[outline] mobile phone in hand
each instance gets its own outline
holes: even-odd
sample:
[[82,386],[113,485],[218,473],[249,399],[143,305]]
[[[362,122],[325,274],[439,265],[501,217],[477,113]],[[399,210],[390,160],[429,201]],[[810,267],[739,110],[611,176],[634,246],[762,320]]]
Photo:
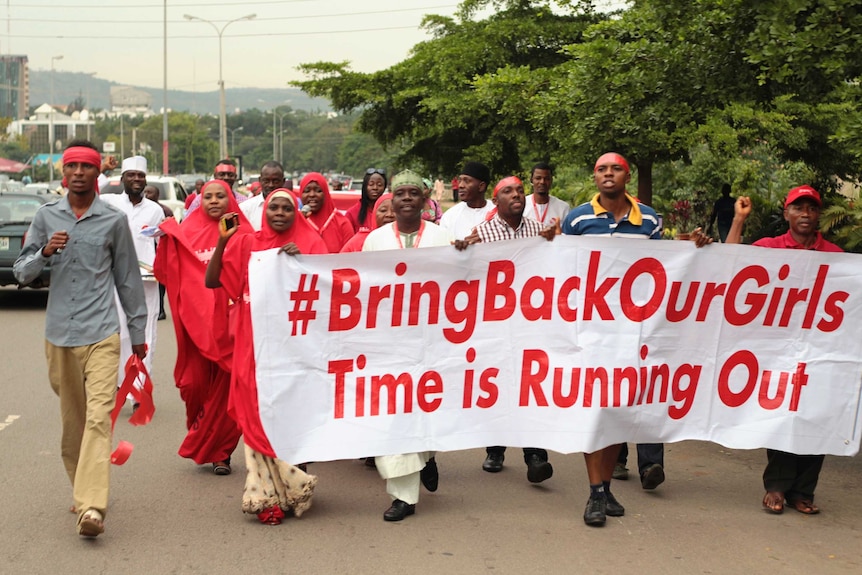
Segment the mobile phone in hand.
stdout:
[[220,220],[220,224],[223,230],[227,231],[239,225],[238,215],[234,213]]

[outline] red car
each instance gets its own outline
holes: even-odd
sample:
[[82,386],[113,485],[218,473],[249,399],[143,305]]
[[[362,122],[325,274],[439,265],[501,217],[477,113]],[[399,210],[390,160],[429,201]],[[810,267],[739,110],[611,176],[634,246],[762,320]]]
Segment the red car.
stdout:
[[347,211],[360,201],[361,195],[361,191],[347,189],[349,190],[344,190],[330,191],[330,194],[337,208],[343,213]]

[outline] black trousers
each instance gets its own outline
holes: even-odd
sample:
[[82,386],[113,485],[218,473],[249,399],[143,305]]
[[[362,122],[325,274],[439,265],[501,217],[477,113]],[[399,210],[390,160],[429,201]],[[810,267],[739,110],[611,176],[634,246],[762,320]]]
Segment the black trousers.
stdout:
[[[637,444],[638,466],[639,474],[643,474],[644,470],[651,465],[658,464],[664,467],[664,449],[662,443],[650,443],[648,444]],[[624,443],[620,451],[618,458],[618,462],[625,466],[628,456],[628,445]]]
[[[530,456],[534,454],[538,456],[543,461],[548,461],[548,454],[545,449],[533,448],[523,448],[523,451],[525,463],[529,460]],[[503,455],[506,450],[506,446],[494,446],[492,447],[487,447],[486,452],[488,455],[493,454],[498,454]]]
[[767,465],[763,474],[764,488],[768,491],[783,492],[787,500],[802,499],[813,500],[815,491],[825,456],[821,455],[798,455],[776,450],[767,449]]

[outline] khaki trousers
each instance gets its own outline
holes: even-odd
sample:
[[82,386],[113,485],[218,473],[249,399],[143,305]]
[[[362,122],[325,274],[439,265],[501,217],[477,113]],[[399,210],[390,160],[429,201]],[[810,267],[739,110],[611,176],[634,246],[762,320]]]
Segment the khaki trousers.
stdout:
[[79,519],[86,510],[95,509],[105,515],[108,503],[111,443],[111,427],[110,414],[115,402],[117,374],[119,363],[120,338],[117,333],[92,345],[73,347],[58,347],[46,341],[46,356],[51,387],[59,397],[62,425],[61,454],[68,475],[73,487],[73,496]]

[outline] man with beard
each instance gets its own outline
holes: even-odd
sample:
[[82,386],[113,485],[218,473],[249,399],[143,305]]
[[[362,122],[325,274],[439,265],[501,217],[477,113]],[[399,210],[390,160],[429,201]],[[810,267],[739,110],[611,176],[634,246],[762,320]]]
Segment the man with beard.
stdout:
[[534,165],[531,171],[530,181],[532,188],[532,193],[525,198],[524,216],[533,219],[546,226],[553,225],[559,229],[562,221],[568,214],[571,208],[566,202],[549,194],[553,181],[553,169],[549,164],[541,162]]
[[283,166],[278,161],[268,161],[261,167],[260,172],[259,183],[261,187],[261,192],[239,205],[240,209],[245,215],[254,230],[259,231],[262,226],[263,209],[266,197],[274,190],[285,187],[285,178]]
[[[159,311],[159,287],[152,273],[156,244],[152,236],[140,233],[145,229],[156,229],[164,218],[164,212],[160,205],[143,196],[147,180],[147,159],[141,156],[134,156],[122,160],[121,179],[124,189],[123,194],[106,194],[99,196],[104,202],[118,209],[125,214],[134,244],[136,260],[142,277],[147,310],[147,318],[145,334],[148,353],[144,363],[148,371],[152,373],[152,359],[154,355]],[[121,359],[118,377],[118,386],[122,383],[124,376],[123,369],[126,361],[131,354],[131,343],[128,331],[125,327],[126,320],[119,298],[115,298],[120,324]],[[142,387],[144,381],[138,380],[137,387]]]
[[[552,241],[556,234],[556,224],[546,226],[525,215],[525,200],[523,183],[516,176],[510,176],[498,182],[494,189],[492,202],[496,207],[495,215],[477,226],[474,233],[465,239],[456,242],[456,248],[462,249],[468,245],[480,242],[488,242],[540,236]],[[539,483],[553,476],[553,468],[548,459],[547,450],[538,448],[523,448],[524,460],[527,466],[527,478],[530,483]],[[502,471],[506,446],[494,446],[486,448],[486,458],[481,468],[485,471],[494,473]]]

